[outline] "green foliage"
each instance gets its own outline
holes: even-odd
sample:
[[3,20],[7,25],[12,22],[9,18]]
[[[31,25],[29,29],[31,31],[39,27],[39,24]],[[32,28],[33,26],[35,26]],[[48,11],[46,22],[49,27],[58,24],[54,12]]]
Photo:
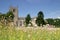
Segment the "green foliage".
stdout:
[[0,23],[5,24],[5,20],[6,14],[0,14]]
[[50,18],[45,20],[49,21],[47,22],[49,23],[47,24],[54,25],[54,19]]
[[38,14],[38,15],[36,19],[36,23],[39,27],[42,23],[43,26],[45,24],[44,17],[44,15],[42,11],[41,10]]
[[60,27],[60,19],[54,19],[54,24],[56,27]]
[[29,25],[31,18],[29,13],[25,19],[26,26],[28,26],[28,23]]
[[0,13],[0,22],[3,24],[5,24],[13,21],[14,17],[13,13],[10,11],[5,14]]
[[60,19],[56,19],[48,18],[50,19],[46,19],[48,23],[48,24],[53,25],[57,26],[55,27],[60,27]]
[[13,21],[14,17],[14,15],[10,10],[8,13],[7,11],[6,18],[8,21]]
[[2,13],[0,13],[0,22],[2,18]]

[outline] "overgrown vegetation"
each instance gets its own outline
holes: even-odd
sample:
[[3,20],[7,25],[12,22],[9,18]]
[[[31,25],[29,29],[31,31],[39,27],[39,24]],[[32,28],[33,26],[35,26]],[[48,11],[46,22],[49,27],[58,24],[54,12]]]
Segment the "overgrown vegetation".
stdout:
[[60,27],[60,19],[57,18],[55,19],[50,18],[45,20],[49,21],[48,22],[48,24],[53,25],[57,26],[55,27]]
[[14,16],[12,12],[10,11],[9,11],[5,14],[0,13],[0,23],[4,24],[5,25],[9,23],[9,22],[13,22]]
[[1,26],[0,24],[0,40],[60,40],[60,28],[38,28],[40,27],[34,28],[30,28],[32,27],[28,28],[27,27],[25,28],[18,28],[20,29],[10,26]]

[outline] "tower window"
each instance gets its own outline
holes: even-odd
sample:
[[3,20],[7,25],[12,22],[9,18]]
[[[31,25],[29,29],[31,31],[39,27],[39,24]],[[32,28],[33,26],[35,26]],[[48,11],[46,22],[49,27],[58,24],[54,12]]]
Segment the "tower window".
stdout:
[[13,12],[15,12],[15,9],[13,9]]

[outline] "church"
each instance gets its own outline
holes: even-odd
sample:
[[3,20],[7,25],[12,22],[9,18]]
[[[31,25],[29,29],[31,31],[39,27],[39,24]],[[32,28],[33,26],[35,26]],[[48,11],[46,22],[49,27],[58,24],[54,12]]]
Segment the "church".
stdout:
[[[13,24],[16,26],[20,27],[24,27],[25,25],[25,18],[23,17],[18,17],[18,7],[12,7],[12,5],[9,9],[9,11],[12,11],[14,15],[14,20]],[[36,17],[35,17],[31,19],[31,22],[33,26],[37,26],[35,23]]]

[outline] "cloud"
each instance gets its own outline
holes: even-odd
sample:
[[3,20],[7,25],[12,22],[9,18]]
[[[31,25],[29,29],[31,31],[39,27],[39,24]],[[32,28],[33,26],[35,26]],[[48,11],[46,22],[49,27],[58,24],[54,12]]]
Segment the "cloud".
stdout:
[[49,13],[49,16],[52,16],[54,18],[60,18],[60,10],[56,11]]
[[60,19],[60,15],[59,17],[56,17]]

